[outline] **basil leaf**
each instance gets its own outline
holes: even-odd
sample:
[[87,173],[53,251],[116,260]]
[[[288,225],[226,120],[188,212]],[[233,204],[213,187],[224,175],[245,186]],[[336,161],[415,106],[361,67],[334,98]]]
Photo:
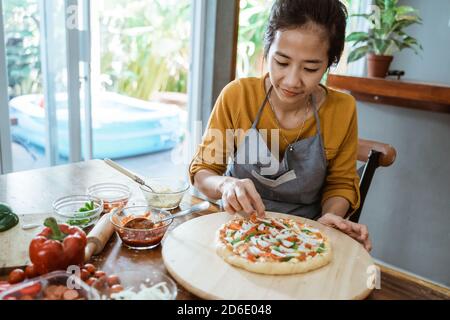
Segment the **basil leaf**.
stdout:
[[254,236],[255,234],[256,236],[256,232],[252,232],[252,233],[245,237],[244,241],[247,242],[251,239],[250,238]]
[[238,238],[232,241],[231,242],[232,246],[233,245],[241,241],[241,238]]

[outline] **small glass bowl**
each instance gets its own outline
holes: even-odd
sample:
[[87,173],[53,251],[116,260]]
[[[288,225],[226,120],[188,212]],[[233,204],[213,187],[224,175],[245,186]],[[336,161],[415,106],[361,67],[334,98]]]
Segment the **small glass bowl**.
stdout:
[[125,207],[129,200],[131,193],[130,188],[125,185],[117,183],[102,183],[91,186],[87,189],[88,195],[99,198],[103,200],[103,213],[109,213],[113,208],[118,207]]
[[[119,277],[121,286],[128,292],[131,290],[136,295],[123,295],[120,293],[111,293],[105,285],[104,290],[99,290],[103,299],[120,300],[175,300],[178,292],[177,285],[170,277],[158,270],[153,269],[148,271],[138,270],[131,270],[115,272],[115,274]],[[142,289],[151,288],[153,287],[159,292],[151,292],[160,294],[148,295],[142,294]]]
[[[31,279],[13,286],[0,294],[0,300],[99,300],[100,298],[99,292],[85,284],[81,279],[64,271],[55,271],[39,277]],[[64,294],[65,291],[73,291],[67,294]],[[74,296],[74,291],[76,292]]]
[[[159,209],[146,206],[130,206],[112,214],[110,220],[114,227],[116,232],[122,241],[124,245],[131,249],[142,250],[152,249],[158,246],[160,243],[173,220],[171,219],[161,223],[156,222],[158,221],[171,216],[171,213]],[[140,225],[136,225],[132,227],[126,224],[133,220],[135,221],[140,221]],[[151,222],[156,223],[152,226],[150,226]]]
[[[99,198],[87,195],[74,195],[61,198],[53,202],[53,210],[56,215],[56,219],[60,222],[75,226],[82,228],[86,228],[96,223],[98,220],[103,210],[103,201]],[[88,202],[93,204],[93,209],[91,210],[80,211],[80,209],[84,208]]]
[[178,207],[184,195],[188,190],[190,186],[186,180],[174,178],[157,178],[146,181],[146,184],[150,186],[154,191],[150,190],[147,186],[139,186],[148,204],[152,207],[161,209],[168,210],[174,209]]

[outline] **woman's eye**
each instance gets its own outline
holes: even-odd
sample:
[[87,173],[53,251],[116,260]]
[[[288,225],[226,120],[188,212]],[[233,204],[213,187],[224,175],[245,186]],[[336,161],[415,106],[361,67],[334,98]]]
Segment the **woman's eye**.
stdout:
[[306,71],[312,73],[316,72],[320,69],[313,69],[305,68]]
[[283,63],[278,61],[279,60],[275,60],[278,65],[282,67],[284,67],[288,65],[287,63]]

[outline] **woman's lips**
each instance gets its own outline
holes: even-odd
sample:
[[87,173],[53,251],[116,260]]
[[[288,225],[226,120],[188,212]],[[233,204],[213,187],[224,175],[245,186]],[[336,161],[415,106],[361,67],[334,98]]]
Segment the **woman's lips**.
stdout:
[[285,89],[281,89],[281,90],[285,96],[289,97],[293,97],[301,94],[299,93],[290,91]]

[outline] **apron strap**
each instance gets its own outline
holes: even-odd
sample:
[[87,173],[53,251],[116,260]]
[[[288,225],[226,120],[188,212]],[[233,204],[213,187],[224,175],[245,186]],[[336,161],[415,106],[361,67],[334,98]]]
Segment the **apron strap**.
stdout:
[[317,109],[316,100],[314,96],[312,95],[311,94],[310,99],[311,105],[313,106],[313,110],[315,118],[317,128],[317,132],[320,136],[321,134],[321,129],[320,120]]
[[259,109],[254,122],[253,123],[251,128],[253,129],[257,129],[256,128],[259,123],[260,119],[262,115],[262,113],[268,101],[268,100],[273,88],[273,86],[271,86],[264,100]]
[[319,137],[319,139],[321,146],[323,154],[324,160],[326,162],[325,146],[321,132],[321,127],[320,118],[318,114],[315,97],[311,95],[311,103],[313,107],[315,119],[316,120],[317,134]]

